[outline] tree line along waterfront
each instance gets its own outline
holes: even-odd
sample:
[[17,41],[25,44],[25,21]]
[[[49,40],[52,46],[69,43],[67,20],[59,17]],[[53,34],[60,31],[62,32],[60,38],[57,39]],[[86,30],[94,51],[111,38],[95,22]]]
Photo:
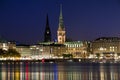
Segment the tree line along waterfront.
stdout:
[[14,49],[10,49],[6,50],[0,49],[0,57],[6,57],[4,58],[11,57],[15,57],[20,58],[21,56],[19,52],[18,52]]

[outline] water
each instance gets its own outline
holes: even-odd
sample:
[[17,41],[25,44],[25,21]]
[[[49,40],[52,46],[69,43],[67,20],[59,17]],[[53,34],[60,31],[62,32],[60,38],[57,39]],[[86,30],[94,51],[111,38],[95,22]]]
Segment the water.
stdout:
[[118,63],[106,63],[102,64],[96,63],[82,63],[76,62],[70,63],[72,62],[58,63],[49,63],[33,62],[0,62],[0,80],[119,80],[120,78],[120,64]]

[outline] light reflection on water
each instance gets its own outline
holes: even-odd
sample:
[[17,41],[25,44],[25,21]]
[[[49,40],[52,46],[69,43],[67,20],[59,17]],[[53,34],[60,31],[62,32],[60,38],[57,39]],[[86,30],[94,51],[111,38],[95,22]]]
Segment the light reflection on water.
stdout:
[[109,64],[111,63],[104,64],[94,63],[76,63],[78,62],[71,63],[67,62],[69,63],[48,63],[32,62],[0,62],[0,80],[119,80],[120,78],[120,64],[118,63]]

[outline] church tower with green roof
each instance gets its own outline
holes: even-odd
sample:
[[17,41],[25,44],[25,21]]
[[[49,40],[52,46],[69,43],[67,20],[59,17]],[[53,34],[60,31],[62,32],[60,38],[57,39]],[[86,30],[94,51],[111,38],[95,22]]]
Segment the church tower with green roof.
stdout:
[[62,4],[60,10],[59,22],[59,26],[57,32],[57,39],[59,44],[64,44],[64,43],[66,40],[66,33],[63,21],[62,10]]

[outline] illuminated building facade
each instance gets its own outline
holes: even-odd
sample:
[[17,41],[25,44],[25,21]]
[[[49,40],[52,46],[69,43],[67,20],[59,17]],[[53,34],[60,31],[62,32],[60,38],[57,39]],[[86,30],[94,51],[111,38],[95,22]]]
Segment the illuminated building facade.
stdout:
[[112,58],[116,56],[114,55],[119,55],[120,53],[120,38],[116,37],[103,37],[99,38],[92,42],[92,50],[93,54],[96,54],[94,55],[99,54],[100,54],[101,57],[106,58]]
[[42,51],[43,55],[42,53],[42,56],[45,55],[44,57],[48,56],[46,57],[48,58],[61,57],[62,57],[62,53],[63,55],[66,51],[66,48],[64,44],[50,43],[41,43],[39,44],[43,46]]
[[19,44],[21,45],[16,45],[16,51],[18,51],[20,53],[21,57],[27,58],[31,56],[32,55],[31,53],[30,46],[28,45]]
[[66,50],[66,54],[72,54],[74,56],[72,57],[81,58],[79,57],[83,58],[86,58],[88,55],[88,42],[86,41],[75,41],[71,42],[65,42]]
[[55,57],[62,57],[62,53],[63,55],[66,51],[66,48],[64,44],[51,44],[50,47],[51,51],[50,51],[54,56]]
[[6,50],[11,49],[15,49],[16,47],[16,43],[12,41],[8,41],[1,37],[0,38],[0,49]]

